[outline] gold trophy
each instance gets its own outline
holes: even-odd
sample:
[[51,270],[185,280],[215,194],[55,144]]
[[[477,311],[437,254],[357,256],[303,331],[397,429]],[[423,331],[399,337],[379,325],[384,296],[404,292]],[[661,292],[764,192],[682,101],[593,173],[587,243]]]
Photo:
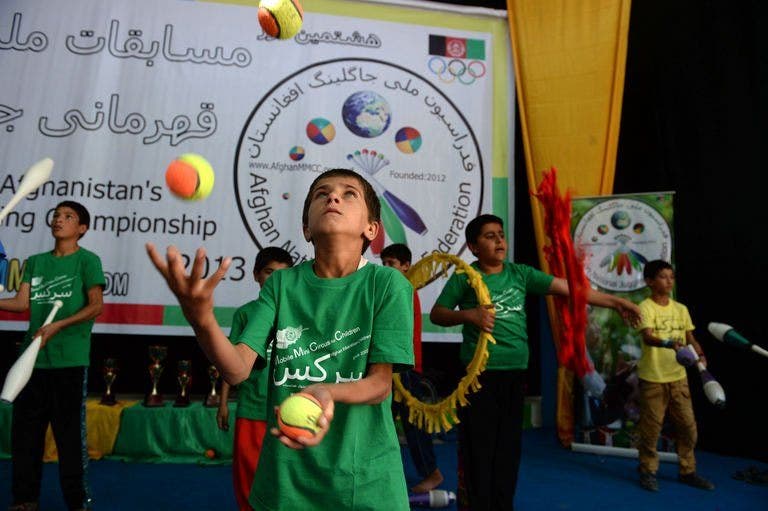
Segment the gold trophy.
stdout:
[[210,365],[208,369],[209,379],[211,383],[211,389],[206,397],[204,402],[204,406],[209,407],[218,407],[220,402],[220,396],[216,390],[216,385],[220,375],[219,371],[215,365]]
[[151,345],[149,348],[149,356],[152,361],[148,368],[152,384],[152,388],[151,393],[146,396],[144,402],[144,406],[151,407],[156,407],[163,406],[163,398],[157,389],[158,383],[164,368],[162,363],[166,357],[167,351],[167,346]]
[[109,406],[113,406],[117,403],[114,393],[112,393],[111,388],[116,378],[118,370],[114,358],[105,358],[102,371],[104,381],[106,385],[106,389],[101,399],[100,404]]
[[190,405],[189,390],[190,384],[191,386],[192,377],[190,369],[191,365],[191,360],[180,360],[177,365],[177,380],[179,384],[179,392],[174,403],[174,407],[185,407]]

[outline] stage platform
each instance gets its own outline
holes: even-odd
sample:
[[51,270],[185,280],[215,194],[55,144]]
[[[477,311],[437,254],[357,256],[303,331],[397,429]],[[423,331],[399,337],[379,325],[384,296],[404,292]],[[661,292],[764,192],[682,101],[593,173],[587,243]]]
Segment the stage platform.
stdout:
[[[768,509],[768,485],[749,484],[732,476],[753,465],[764,471],[767,465],[749,459],[726,457],[703,451],[697,451],[698,469],[716,484],[715,491],[698,490],[676,482],[677,465],[663,462],[659,473],[660,491],[655,493],[644,490],[639,486],[635,459],[576,453],[562,447],[557,440],[555,431],[547,428],[531,428],[523,432],[523,452],[517,496],[515,500],[516,508],[528,511],[651,511],[671,509],[678,511],[756,511]],[[113,511],[160,510],[216,511],[237,509],[233,494],[231,468],[227,465],[212,466],[201,463],[124,463],[105,456],[103,460],[90,463],[88,471],[96,509]],[[455,431],[436,439],[435,448],[438,464],[446,479],[440,488],[455,491],[457,484]],[[40,509],[64,511],[58,480],[58,467],[54,464],[45,464]],[[11,461],[0,461],[0,507],[10,502]],[[406,447],[402,446],[402,457],[407,483],[412,485],[419,481]],[[458,511],[454,504],[442,509],[446,511]]]

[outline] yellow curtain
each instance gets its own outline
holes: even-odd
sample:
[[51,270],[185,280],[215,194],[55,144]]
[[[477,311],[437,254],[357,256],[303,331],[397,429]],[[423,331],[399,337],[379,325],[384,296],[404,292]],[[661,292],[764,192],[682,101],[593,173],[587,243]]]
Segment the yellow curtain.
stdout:
[[[612,194],[621,110],[630,8],[630,0],[507,0],[509,22],[513,51],[519,113],[526,161],[529,188],[534,189],[541,180],[543,172],[553,166],[558,169],[558,182],[562,191],[570,190],[573,196]],[[572,376],[560,368],[558,372],[558,392],[557,421],[560,440],[568,446],[572,440],[573,418],[571,399]],[[531,202],[536,240],[541,268],[549,272],[542,250],[547,241],[543,228],[543,211],[533,196]],[[547,301],[553,332],[557,332],[557,318],[552,300]]]

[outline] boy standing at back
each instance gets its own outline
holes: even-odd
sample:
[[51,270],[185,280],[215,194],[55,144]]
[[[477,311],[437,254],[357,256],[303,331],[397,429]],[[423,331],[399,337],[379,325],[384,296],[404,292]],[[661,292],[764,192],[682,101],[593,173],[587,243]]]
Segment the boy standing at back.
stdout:
[[[56,206],[52,219],[51,230],[55,243],[54,250],[30,256],[26,262],[20,287],[15,297],[0,300],[0,309],[15,312],[30,310],[30,322],[21,347],[21,352],[38,336],[42,337],[40,350],[30,379],[14,402],[12,424],[12,483],[13,503],[9,511],[37,511],[41,483],[46,430],[50,422],[59,456],[59,479],[66,503],[69,510],[88,509],[91,500],[85,479],[88,457],[85,442],[85,400],[87,392],[87,373],[90,360],[90,337],[94,320],[102,310],[105,281],[100,258],[94,253],[79,246],[78,241],[89,228],[90,216],[85,206],[73,201],[63,201]],[[41,326],[56,299],[62,299],[63,305],[50,325]]]
[[231,385],[246,379],[255,363],[262,367],[270,339],[275,339],[271,357],[268,407],[278,406],[290,394],[301,391],[314,395],[323,407],[316,436],[295,441],[279,433],[274,415],[268,418],[271,435],[266,435],[249,502],[255,510],[362,510],[407,511],[409,507],[399,447],[391,412],[392,373],[413,366],[413,287],[397,270],[367,263],[362,254],[379,231],[380,203],[371,185],[356,172],[335,168],[319,175],[311,185],[304,203],[302,218],[304,237],[314,245],[315,258],[278,272],[266,281],[249,322],[234,346],[221,331],[213,312],[213,292],[232,261],[228,257],[211,277],[202,279],[205,250],[198,249],[191,273],[186,275],[178,249],[170,246],[164,260],[150,243],[147,247],[150,258],[176,296],[203,349]]
[[654,260],[647,263],[643,270],[644,279],[651,292],[650,296],[640,303],[642,319],[639,329],[643,339],[642,354],[637,366],[640,383],[640,419],[638,425],[639,438],[638,442],[640,483],[643,488],[650,491],[658,491],[656,475],[659,465],[657,445],[667,409],[675,427],[676,435],[676,445],[679,461],[679,482],[698,488],[712,490],[715,486],[697,473],[694,450],[697,439],[697,427],[691,402],[686,369],[676,361],[676,351],[691,344],[703,363],[707,364],[702,349],[693,336],[694,327],[687,307],[671,298],[674,289],[675,275],[671,264],[662,260]]
[[[248,499],[267,427],[267,410],[266,401],[269,375],[267,369],[252,371],[248,379],[239,384],[237,396],[237,415],[235,424],[234,443],[232,466],[235,495],[240,511],[251,511]],[[253,276],[261,289],[274,271],[294,266],[292,259],[287,251],[279,247],[266,247],[258,253],[254,263]],[[230,332],[230,341],[238,339],[248,321],[252,309],[256,307],[257,300],[253,300],[237,309],[234,315]],[[225,431],[229,430],[229,413],[228,402],[230,386],[225,380],[222,384],[221,399],[217,414],[217,423],[219,428]]]
[[[479,304],[465,274],[454,273],[447,282],[430,314],[433,323],[444,326],[463,325],[460,358],[467,365],[474,354],[480,330],[491,333],[497,344],[488,344],[489,358],[486,369],[478,378],[483,388],[468,396],[470,405],[459,408],[459,445],[469,506],[472,511],[497,511],[512,510],[520,460],[525,376],[529,356],[525,303],[527,294],[543,295],[552,294],[569,296],[567,280],[554,277],[524,264],[507,262],[507,246],[502,221],[498,216],[483,214],[470,221],[466,228],[466,244],[477,259],[471,266],[480,272],[491,296],[492,305],[485,307]],[[639,320],[639,308],[626,299],[589,289],[587,303],[615,309],[626,320],[634,323]]]
[[[439,486],[443,482],[443,477],[437,465],[431,435],[417,427],[408,420],[409,410],[405,402],[397,403],[393,402],[393,410],[400,415],[408,447],[416,469],[422,480],[410,490],[416,493],[427,492]],[[424,397],[419,391],[419,383],[422,379],[421,314],[421,307],[418,292],[415,288],[413,292],[414,314],[414,326],[413,345],[415,364],[413,369],[400,373],[401,382],[406,389],[420,399]],[[411,266],[412,254],[410,250],[405,244],[396,243],[383,248],[380,254],[382,265],[397,269],[405,275]]]

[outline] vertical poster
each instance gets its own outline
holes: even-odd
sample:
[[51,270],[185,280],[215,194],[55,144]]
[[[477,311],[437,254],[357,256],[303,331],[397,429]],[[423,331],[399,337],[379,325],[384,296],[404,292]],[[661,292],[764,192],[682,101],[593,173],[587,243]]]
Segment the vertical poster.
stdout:
[[[651,193],[574,198],[572,202],[572,234],[575,246],[583,250],[585,257],[585,272],[592,286],[602,292],[617,294],[638,304],[649,295],[643,278],[643,268],[648,261],[661,258],[674,264],[673,229],[673,192],[655,192]],[[577,384],[574,393],[574,440],[580,443],[612,447],[635,448],[635,429],[639,416],[637,363],[641,355],[641,338],[635,329],[625,324],[613,310],[602,308],[589,308],[586,335],[586,347],[597,372],[607,384],[603,399],[599,400],[586,395]],[[673,450],[673,441],[666,427],[662,431],[659,448],[662,452]]]

